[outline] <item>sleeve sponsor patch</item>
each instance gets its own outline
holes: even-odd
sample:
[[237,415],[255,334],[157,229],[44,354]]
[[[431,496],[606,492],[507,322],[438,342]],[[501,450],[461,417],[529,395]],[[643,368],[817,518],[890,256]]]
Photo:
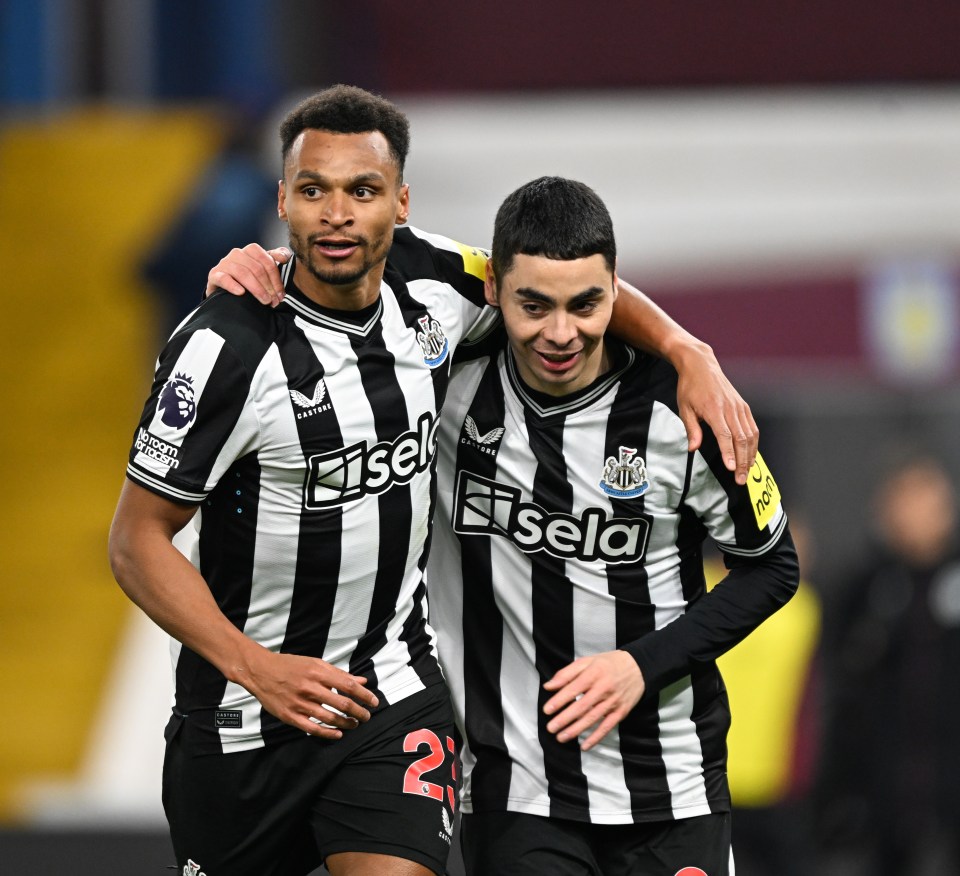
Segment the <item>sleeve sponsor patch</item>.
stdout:
[[759,529],[765,529],[774,517],[781,502],[781,495],[778,487],[768,467],[758,451],[755,463],[748,474],[747,483],[748,491],[756,521]]
[[457,242],[456,244],[460,252],[464,262],[464,271],[482,280],[485,280],[485,270],[488,259],[488,254],[483,250],[473,247],[469,247],[463,244]]

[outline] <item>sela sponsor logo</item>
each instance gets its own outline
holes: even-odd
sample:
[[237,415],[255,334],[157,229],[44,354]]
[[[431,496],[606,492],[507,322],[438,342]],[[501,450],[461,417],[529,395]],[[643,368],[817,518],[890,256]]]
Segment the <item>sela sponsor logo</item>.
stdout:
[[607,457],[606,462],[599,485],[603,492],[613,497],[625,499],[638,497],[647,491],[650,485],[647,477],[645,465],[643,458],[636,457],[637,449],[620,446],[618,457]]
[[499,443],[505,431],[504,427],[496,427],[481,435],[473,416],[467,415],[464,421],[463,430],[467,435],[461,436],[460,443],[469,445],[486,454],[496,456],[498,449],[493,446]]
[[164,424],[174,429],[187,429],[193,422],[196,415],[196,403],[193,377],[183,373],[178,373],[166,382],[160,393],[157,406],[157,413]]
[[703,870],[697,867],[688,866],[690,867],[684,867],[677,871],[676,876],[708,876],[708,874]]
[[465,535],[495,535],[509,538],[522,552],[531,553],[542,550],[558,558],[619,564],[636,562],[644,556],[651,523],[646,517],[626,518],[608,518],[605,509],[587,508],[579,518],[567,513],[547,511],[535,503],[522,501],[520,490],[465,471],[459,474],[455,497],[454,528],[457,533]]
[[182,876],[206,876],[206,874],[201,871],[201,865],[196,864],[192,859],[188,859],[187,864],[183,867]]
[[416,430],[405,432],[391,442],[380,442],[368,448],[366,440],[334,451],[308,457],[308,469],[304,488],[303,505],[306,510],[315,510],[347,504],[368,495],[382,493],[397,484],[407,483],[430,466],[435,453],[439,418],[431,412],[425,412],[419,417]]
[[170,469],[176,469],[179,465],[179,448],[159,438],[148,431],[140,427],[135,438],[134,447],[137,452],[155,460]]
[[435,368],[444,362],[449,352],[449,343],[439,322],[426,314],[417,321],[421,328],[416,337],[422,351],[425,363],[431,368]]
[[297,420],[303,419],[329,410],[333,407],[330,402],[322,404],[326,394],[326,388],[324,380],[320,378],[315,387],[311,398],[296,390],[289,390],[289,394],[294,405],[301,409],[294,412]]

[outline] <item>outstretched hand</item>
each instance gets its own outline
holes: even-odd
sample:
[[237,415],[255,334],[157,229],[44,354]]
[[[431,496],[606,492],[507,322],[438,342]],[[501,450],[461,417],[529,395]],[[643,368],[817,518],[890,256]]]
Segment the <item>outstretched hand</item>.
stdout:
[[544,686],[545,690],[557,692],[544,704],[544,713],[551,717],[546,726],[548,731],[555,734],[559,742],[564,743],[594,728],[592,732],[581,744],[581,750],[587,751],[598,743],[627,715],[643,696],[645,684],[641,670],[633,657],[625,651],[617,650],[579,658],[558,671]]
[[245,291],[251,293],[262,303],[275,307],[283,300],[285,294],[277,262],[284,264],[294,255],[286,246],[266,251],[259,244],[251,243],[241,249],[235,248],[208,273],[205,298],[219,287],[235,295],[242,295]]
[[366,679],[346,672],[318,658],[272,652],[263,650],[238,680],[272,715],[310,735],[331,739],[341,738],[343,730],[351,730],[370,719],[368,708],[378,706],[378,698],[365,688]]
[[746,484],[747,474],[754,464],[758,447],[759,431],[749,406],[725,376],[711,348],[703,343],[688,347],[683,356],[682,367],[678,367],[679,379],[677,393],[679,413],[687,432],[689,451],[699,449],[703,437],[701,420],[708,425],[716,437],[726,469],[735,472],[736,482],[741,485]]

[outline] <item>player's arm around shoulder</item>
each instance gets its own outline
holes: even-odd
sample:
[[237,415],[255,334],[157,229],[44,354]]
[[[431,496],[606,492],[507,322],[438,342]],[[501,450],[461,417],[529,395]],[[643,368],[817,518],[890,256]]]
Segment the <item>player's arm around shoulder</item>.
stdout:
[[241,248],[234,248],[209,271],[204,297],[208,297],[220,288],[234,295],[242,295],[247,291],[263,304],[275,307],[284,299],[285,292],[279,266],[287,263],[292,257],[292,252],[287,246],[268,250],[256,243],[251,243]]
[[738,483],[743,484],[757,452],[759,431],[749,406],[726,377],[711,347],[685,330],[640,290],[620,279],[618,283],[618,293],[610,326],[611,332],[626,342],[668,360],[679,372],[678,411],[686,429],[690,451],[699,448],[704,438],[700,421],[705,422],[716,437],[723,452],[724,465],[735,474]]

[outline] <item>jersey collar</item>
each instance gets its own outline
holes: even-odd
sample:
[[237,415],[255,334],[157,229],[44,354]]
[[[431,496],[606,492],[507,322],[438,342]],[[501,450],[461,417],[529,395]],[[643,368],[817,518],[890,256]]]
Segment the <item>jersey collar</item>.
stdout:
[[368,335],[377,324],[383,313],[383,304],[382,295],[371,305],[356,311],[339,310],[318,305],[305,295],[294,283],[294,266],[297,259],[293,258],[280,269],[286,294],[278,309],[287,307],[306,322],[330,330],[362,337]]
[[637,360],[637,353],[631,348],[621,344],[608,337],[605,341],[609,348],[614,361],[613,368],[595,379],[591,384],[567,395],[555,396],[533,389],[524,382],[518,371],[515,360],[508,345],[504,351],[508,380],[512,389],[524,405],[541,418],[557,416],[565,416],[590,406],[606,393]]

